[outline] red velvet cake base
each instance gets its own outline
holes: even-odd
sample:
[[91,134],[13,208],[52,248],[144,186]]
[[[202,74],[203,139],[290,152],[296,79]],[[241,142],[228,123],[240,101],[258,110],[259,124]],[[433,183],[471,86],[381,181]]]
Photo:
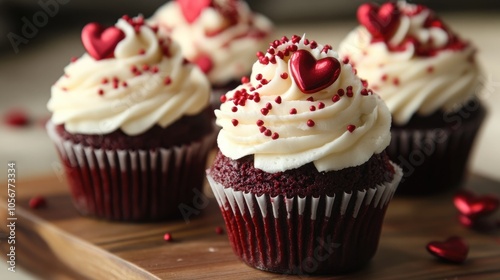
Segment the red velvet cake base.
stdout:
[[181,217],[182,212],[178,207],[183,205],[192,206],[194,197],[198,196],[203,185],[207,156],[214,141],[215,133],[210,133],[197,140],[185,145],[151,150],[144,150],[100,149],[65,140],[56,132],[56,128],[50,121],[47,126],[49,134],[56,145],[60,158],[63,163],[75,207],[81,214],[111,220],[140,222],[165,220]]
[[486,115],[486,109],[477,101],[471,101],[459,111],[450,115],[438,113],[429,117],[412,119],[408,125],[391,127],[392,138],[391,143],[387,149],[387,153],[392,160],[403,168],[404,174],[398,189],[398,194],[415,195],[427,195],[451,190],[459,187],[463,181],[466,173],[468,159],[476,136]]
[[[392,179],[374,187],[357,187],[350,191],[337,191],[333,193],[318,195],[294,196],[281,194],[273,196],[268,193],[254,193],[241,187],[237,189],[232,185],[225,186],[221,179],[224,175],[218,173],[230,174],[217,168],[207,171],[208,180],[220,207],[226,224],[229,240],[236,255],[248,265],[259,269],[278,273],[306,275],[313,274],[338,274],[357,269],[366,264],[376,253],[385,212],[402,175],[401,169],[391,164]],[[242,171],[251,182],[253,175],[246,171]],[[315,190],[318,186],[307,187],[302,189]],[[301,177],[297,175],[289,180],[294,180]],[[230,169],[239,165],[232,163]],[[287,176],[288,173],[275,176]]]

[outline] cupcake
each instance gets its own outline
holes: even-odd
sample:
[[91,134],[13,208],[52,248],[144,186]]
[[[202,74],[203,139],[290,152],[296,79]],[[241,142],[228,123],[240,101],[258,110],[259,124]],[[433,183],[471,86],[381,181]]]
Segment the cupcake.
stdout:
[[47,125],[48,134],[55,144],[64,166],[75,207],[81,214],[112,220],[141,222],[170,219],[182,215],[178,205],[190,205],[204,182],[207,155],[215,139],[215,129],[211,123],[209,106],[210,90],[209,82],[196,65],[188,63],[181,54],[179,46],[171,40],[158,35],[154,29],[144,24],[143,17],[131,18],[124,16],[114,26],[106,28],[95,22],[85,26],[82,32],[82,42],[87,52],[66,67],[63,76],[51,87],[51,97],[47,105],[53,116]]
[[236,255],[250,266],[271,272],[293,274],[335,274],[360,268],[372,258],[376,251],[385,211],[401,177],[401,169],[389,161],[384,151],[390,141],[391,116],[383,101],[362,83],[354,73],[351,65],[341,62],[337,53],[329,46],[297,36],[274,41],[269,49],[254,64],[250,78],[244,78],[242,84],[222,97],[223,103],[215,112],[217,125],[222,128],[218,136],[219,151],[207,175],[225,221],[230,242]]
[[386,3],[379,7],[373,4],[363,4],[358,10],[357,16],[361,25],[349,34],[340,46],[339,53],[355,67],[359,76],[367,82],[384,100],[392,114],[392,142],[386,151],[391,159],[403,167],[404,173],[398,192],[413,195],[422,195],[440,192],[459,187],[464,178],[468,159],[475,137],[485,117],[485,109],[476,96],[480,89],[479,82],[480,70],[475,59],[476,48],[470,43],[461,39],[427,7],[399,1],[398,3]]
[[214,109],[220,106],[220,96],[239,85],[241,77],[249,74],[255,59],[255,53],[267,47],[272,26],[271,22],[263,16],[252,12],[245,2],[236,0],[226,1],[200,1],[179,0],[168,2],[157,10],[151,19],[151,23],[157,25],[161,32],[168,34],[181,45],[183,53],[187,59],[197,64],[208,77],[213,89],[212,102]]

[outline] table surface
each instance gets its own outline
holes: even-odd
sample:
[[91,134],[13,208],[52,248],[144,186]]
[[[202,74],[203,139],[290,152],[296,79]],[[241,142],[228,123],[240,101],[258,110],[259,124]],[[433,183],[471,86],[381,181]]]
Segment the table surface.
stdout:
[[[430,269],[436,273],[428,276],[442,279],[440,270],[447,271],[450,267],[460,270],[464,268],[435,263],[422,249],[428,240],[444,238],[451,234],[472,234],[474,239],[492,250],[498,247],[498,236],[475,235],[453,222],[455,214],[447,201],[445,212],[423,214],[416,210],[422,205],[431,209],[432,203],[440,204],[443,197],[433,197],[428,200],[416,201],[396,200],[390,207],[379,252],[370,265],[358,277],[366,273],[383,273],[389,269],[406,270],[423,273]],[[83,225],[73,225],[69,215],[74,214],[63,186],[54,179],[61,167],[51,143],[41,125],[33,125],[27,128],[15,129],[0,123],[0,133],[2,140],[0,147],[0,156],[3,161],[12,160],[18,163],[18,177],[26,183],[26,188],[21,185],[23,196],[22,203],[26,204],[29,195],[41,193],[48,195],[52,206],[39,212],[19,208],[30,218],[25,218],[27,230],[41,221],[49,221],[50,212],[58,217],[56,223],[50,221],[46,231],[50,233],[70,231],[65,236],[75,231],[87,232],[86,225],[96,223],[87,219],[79,220]],[[0,84],[2,88],[0,95],[0,114],[12,107],[26,108],[35,122],[49,116],[45,106],[50,94],[48,89],[61,74],[63,67],[68,64],[70,57],[80,55],[83,51],[79,37],[79,29],[75,31],[52,35],[51,40],[38,43],[36,37],[16,55],[3,55],[0,60]],[[483,67],[485,87],[480,99],[488,106],[489,114],[480,133],[470,163],[470,171],[500,182],[500,149],[496,148],[500,134],[500,94],[500,64],[498,60],[498,47],[500,43],[500,18],[497,13],[486,14],[443,14],[443,18],[464,37],[474,42],[479,47],[478,60]],[[167,248],[172,247],[181,250],[190,242],[210,258],[218,252],[233,258],[232,252],[220,251],[205,253],[210,248],[216,248],[227,239],[226,235],[211,237],[218,238],[204,248],[197,240],[205,240],[203,236],[191,232],[188,225],[159,225],[147,240],[141,240],[147,235],[141,230],[150,228],[145,225],[96,224],[116,228],[113,232],[129,226],[138,232],[130,235],[133,241],[115,240],[122,247],[114,248],[114,236],[106,235],[95,241],[107,249],[119,250],[129,245],[135,248],[155,247],[158,259],[169,256]],[[357,24],[353,21],[290,24],[277,26],[275,33],[277,37],[294,34],[305,34],[318,42],[330,44],[336,49],[340,40]],[[411,221],[417,213],[422,220],[447,216],[450,222],[441,224],[440,229],[424,236],[415,235],[421,225]],[[211,217],[208,223],[203,217],[193,222],[198,227],[208,226],[203,233],[212,234],[215,224],[223,226],[215,206],[210,206],[205,215]],[[173,229],[189,233],[183,240],[169,244],[163,244],[161,233]],[[31,261],[35,272],[51,263],[50,257],[39,251],[39,255],[28,253],[26,259],[37,256],[46,261]],[[414,251],[402,255],[394,254],[410,240],[424,243],[410,246]],[[481,262],[475,261],[489,255],[475,255],[474,250],[470,252],[474,258],[463,267],[474,267]],[[409,238],[398,237],[392,221],[406,225],[402,230]],[[183,260],[178,262],[177,267],[197,268]],[[390,209],[403,209],[399,219],[391,219],[398,216]],[[404,262],[416,257],[421,258],[414,265]],[[0,178],[6,178],[6,168],[0,168]],[[497,190],[499,185],[493,181],[486,184]],[[85,244],[83,239],[70,237],[78,244]],[[380,266],[382,259],[388,259],[392,264]],[[72,272],[61,266],[62,276]],[[258,273],[251,269],[243,268],[250,273]],[[0,278],[7,279],[2,269]],[[478,276],[474,273],[459,278]],[[424,230],[429,229],[432,224],[425,224]],[[33,237],[29,230],[23,234]],[[178,257],[171,256],[177,263]],[[469,187],[476,187],[473,182]],[[110,260],[117,259],[111,255]],[[217,277],[225,277],[223,273]]]
[[[55,176],[48,176],[18,183],[18,190],[16,213],[18,220],[16,230],[16,252],[18,263],[44,279],[215,279],[299,279],[301,276],[287,276],[260,271],[249,267],[239,261],[232,251],[226,234],[217,234],[215,228],[224,226],[216,201],[212,198],[200,215],[191,217],[188,222],[183,220],[170,222],[138,224],[109,222],[80,216],[72,206],[65,181]],[[457,213],[452,202],[453,192],[425,198],[406,198],[396,196],[390,204],[386,217],[377,254],[367,267],[358,272],[335,278],[340,279],[500,279],[500,232],[478,232],[461,226],[457,219]],[[440,262],[427,252],[424,245],[433,240],[441,241],[452,235],[462,236],[471,247],[466,263],[459,265]],[[500,195],[500,183],[478,176],[470,176],[464,187],[479,193],[492,193]],[[28,200],[36,194],[46,197],[47,207],[38,209],[29,209]],[[0,194],[0,220],[7,220],[6,194]],[[162,235],[167,232],[171,233],[173,242],[165,242]],[[0,249],[6,254],[6,243],[2,242]],[[314,279],[327,279],[327,277],[314,277]]]

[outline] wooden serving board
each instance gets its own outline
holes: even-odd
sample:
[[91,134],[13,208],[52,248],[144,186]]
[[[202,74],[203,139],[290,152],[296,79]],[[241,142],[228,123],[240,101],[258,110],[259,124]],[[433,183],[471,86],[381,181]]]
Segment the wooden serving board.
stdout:
[[[231,279],[299,279],[305,276],[289,276],[264,272],[249,267],[239,261],[232,251],[226,234],[217,234],[215,228],[224,226],[216,201],[212,199],[198,217],[193,215],[188,223],[182,220],[173,222],[142,224],[125,224],[92,219],[80,216],[73,207],[64,180],[59,180],[56,175],[19,182],[17,186],[16,225],[16,263],[45,279]],[[452,202],[452,193],[426,198],[409,198],[395,197],[389,207],[386,217],[377,254],[367,267],[358,272],[336,277],[333,279],[500,279],[500,232],[482,233],[463,228],[457,221],[457,214]],[[425,245],[432,240],[443,240],[452,235],[463,236],[470,245],[469,259],[462,265],[442,263],[426,252]],[[471,176],[465,186],[479,193],[494,193],[500,196],[500,183],[477,176]],[[47,201],[47,207],[35,210],[28,207],[28,200],[35,195],[43,195]],[[0,220],[7,221],[6,191],[2,192],[0,202]],[[1,254],[5,258],[8,247],[5,241],[6,229],[1,227]],[[164,242],[163,234],[170,231],[174,241]],[[310,277],[314,279],[332,279],[332,277]]]

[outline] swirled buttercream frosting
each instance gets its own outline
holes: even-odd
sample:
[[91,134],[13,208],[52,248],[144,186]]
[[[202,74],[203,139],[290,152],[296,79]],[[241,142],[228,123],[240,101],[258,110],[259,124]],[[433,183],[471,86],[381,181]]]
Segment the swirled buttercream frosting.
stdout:
[[272,26],[271,22],[263,16],[252,12],[244,1],[227,0],[199,1],[180,0],[171,1],[158,9],[151,19],[151,24],[157,24],[161,32],[167,33],[181,45],[184,55],[191,61],[198,64],[206,74],[213,85],[218,86],[224,85],[241,77],[248,74],[254,61],[254,54],[258,51],[267,47]]
[[87,25],[82,32],[82,40],[87,51],[84,55],[76,59],[64,69],[64,74],[52,87],[48,108],[52,113],[53,124],[64,124],[66,130],[71,133],[94,134],[106,134],[120,129],[128,135],[136,135],[144,132],[155,125],[165,127],[186,115],[196,115],[209,105],[210,85],[203,73],[193,64],[187,62],[183,57],[179,46],[167,37],[159,36],[157,30],[145,25],[143,17],[131,18],[124,16],[112,27],[106,29],[95,23]]
[[298,168],[308,163],[313,163],[319,172],[338,170],[363,164],[373,155],[380,153],[387,147],[390,141],[390,132],[391,116],[383,101],[356,76],[350,64],[340,60],[338,54],[328,45],[321,45],[314,41],[294,35],[289,39],[285,37],[272,43],[266,53],[258,52],[258,59],[253,65],[251,76],[242,78],[242,84],[222,97],[220,110],[215,110],[217,124],[222,127],[218,137],[219,150],[227,157],[236,160],[248,155],[253,155],[255,167],[267,172],[272,173]]
[[386,3],[379,7],[373,4],[363,4],[358,10],[358,21],[362,24],[349,34],[340,45],[339,52],[343,58],[348,58],[358,72],[359,76],[369,82],[371,88],[377,92],[383,98],[392,114],[394,123],[400,125],[406,124],[414,115],[427,116],[439,111],[449,112],[457,110],[473,97],[478,85],[479,68],[475,61],[474,57],[476,50],[470,43],[462,40],[429,9],[421,5],[410,4],[403,1],[395,3]]

